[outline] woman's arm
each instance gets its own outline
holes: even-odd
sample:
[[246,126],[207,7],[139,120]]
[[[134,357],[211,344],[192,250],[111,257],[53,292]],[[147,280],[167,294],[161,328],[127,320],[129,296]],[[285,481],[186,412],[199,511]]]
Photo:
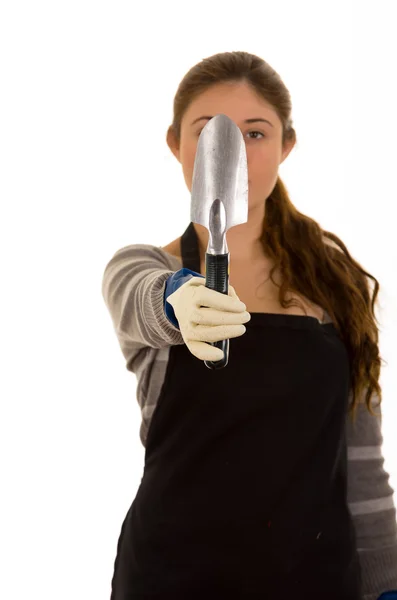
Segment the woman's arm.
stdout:
[[[383,591],[397,590],[397,534],[396,511],[393,498],[394,490],[389,483],[389,474],[383,469],[381,418],[372,416],[364,403],[360,402],[357,409],[357,415],[354,423],[349,415],[347,425],[348,469],[348,503],[355,527],[362,574],[364,600],[377,600]],[[374,413],[381,414],[381,408],[374,405]]]

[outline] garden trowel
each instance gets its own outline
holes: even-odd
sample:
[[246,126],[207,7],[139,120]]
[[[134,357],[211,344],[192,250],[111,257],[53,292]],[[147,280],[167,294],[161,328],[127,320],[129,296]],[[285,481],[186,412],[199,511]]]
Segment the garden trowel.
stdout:
[[[248,173],[245,143],[240,129],[230,118],[223,114],[218,114],[210,119],[203,129],[199,137],[194,164],[191,195],[191,221],[206,227],[209,233],[209,240],[205,258],[206,271],[205,276],[205,287],[228,295],[230,264],[230,254],[227,247],[226,232],[232,227],[247,222],[248,218]],[[227,366],[229,354],[229,339],[210,343],[224,352],[224,358],[218,361],[204,361],[206,366],[211,369],[219,369]]]

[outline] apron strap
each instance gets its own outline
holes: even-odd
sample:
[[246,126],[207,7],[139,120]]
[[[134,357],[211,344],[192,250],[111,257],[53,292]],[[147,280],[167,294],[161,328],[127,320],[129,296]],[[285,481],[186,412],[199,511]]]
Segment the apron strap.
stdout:
[[194,228],[193,222],[191,222],[185,231],[181,238],[180,244],[181,248],[181,255],[183,267],[187,268],[200,274],[200,258],[198,240],[196,232]]

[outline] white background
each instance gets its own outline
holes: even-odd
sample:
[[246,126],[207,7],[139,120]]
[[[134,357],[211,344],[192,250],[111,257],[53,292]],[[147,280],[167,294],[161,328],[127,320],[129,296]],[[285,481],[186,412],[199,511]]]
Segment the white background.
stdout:
[[149,3],[145,10],[140,3],[107,1],[23,2],[3,1],[0,11],[0,56],[1,340],[2,349],[0,443],[1,467],[0,597],[9,600],[36,598],[43,600],[108,600],[118,537],[122,522],[137,490],[143,471],[144,450],[139,439],[140,412],[136,399],[136,377],[127,371],[101,292],[104,267],[119,248],[136,242],[163,246],[183,233],[190,220],[190,197],[180,166],[166,145],[166,131],[172,120],[172,104],[178,84],[187,71],[200,60],[217,52],[244,50],[261,56],[279,73],[291,92],[298,143],[279,171],[297,208],[343,239],[352,255],[382,284],[377,311],[381,325],[379,350],[388,364],[382,368],[384,457],[393,488],[397,486],[396,424],[397,420],[397,384],[396,195],[396,41],[393,16],[396,2],[251,2]]

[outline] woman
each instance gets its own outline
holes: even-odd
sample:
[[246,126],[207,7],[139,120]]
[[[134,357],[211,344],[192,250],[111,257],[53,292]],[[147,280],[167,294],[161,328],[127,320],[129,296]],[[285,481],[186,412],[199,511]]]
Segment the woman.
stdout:
[[[203,286],[208,230],[192,222],[183,235],[163,248],[142,244],[119,249],[105,268],[102,291],[129,370],[138,376],[137,398],[142,410],[141,440],[146,449],[144,476],[121,529],[112,584],[112,600],[155,598],[283,598],[297,597],[346,600],[376,600],[382,592],[397,587],[397,534],[393,490],[383,466],[380,411],[373,413],[374,400],[381,402],[378,332],[374,310],[380,284],[350,256],[341,240],[295,209],[277,171],[294,146],[297,138],[292,126],[290,94],[275,71],[262,59],[244,52],[228,52],[209,57],[191,69],[180,83],[174,102],[174,120],[167,133],[167,143],[181,165],[190,192],[198,136],[210,117],[224,113],[239,126],[246,142],[249,183],[249,214],[247,223],[227,231],[227,241],[230,254],[230,296],[224,296]],[[220,371],[207,370],[202,360],[215,360],[209,322],[197,323],[211,308],[218,308],[216,325],[223,323],[231,337],[229,364]],[[372,299],[367,277],[376,283]],[[191,308],[198,298],[196,314]]]

